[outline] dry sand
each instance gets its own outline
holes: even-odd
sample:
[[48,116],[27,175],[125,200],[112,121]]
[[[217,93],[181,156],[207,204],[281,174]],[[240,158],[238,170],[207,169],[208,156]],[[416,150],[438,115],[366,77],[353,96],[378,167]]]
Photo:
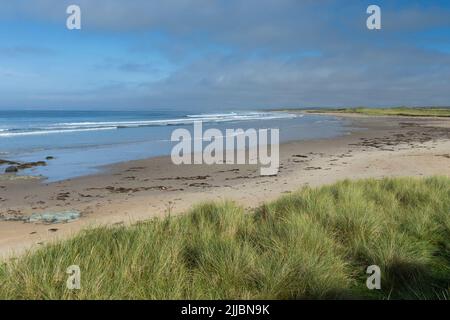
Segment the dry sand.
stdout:
[[182,213],[194,204],[202,201],[231,199],[246,207],[254,207],[306,185],[316,186],[330,183],[347,178],[354,179],[373,177],[450,175],[450,119],[433,118],[385,117],[369,117],[338,114],[351,119],[353,128],[360,128],[344,136],[332,139],[291,142],[280,146],[280,171],[277,176],[269,177],[260,176],[258,166],[206,165],[173,165],[169,157],[162,157],[122,163],[105,168],[104,173],[48,184],[39,180],[9,180],[0,175],[0,217],[16,217],[34,213],[79,210],[83,217],[75,222],[51,225],[10,221],[0,222],[0,256],[5,257],[22,253],[27,249],[37,248],[50,241],[67,237],[84,228],[104,224],[126,224],[158,216]]

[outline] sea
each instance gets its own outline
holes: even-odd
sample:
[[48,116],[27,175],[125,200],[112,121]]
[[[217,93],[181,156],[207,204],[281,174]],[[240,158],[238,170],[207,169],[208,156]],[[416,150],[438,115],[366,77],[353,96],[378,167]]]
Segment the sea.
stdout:
[[[192,132],[194,122],[201,121],[204,129],[217,128],[223,132],[227,129],[280,129],[280,143],[297,140],[305,140],[329,138],[347,134],[350,130],[348,121],[330,116],[270,111],[233,111],[220,113],[193,112],[169,110],[135,111],[74,111],[14,110],[0,111],[0,159],[21,162],[46,161],[47,156],[55,159],[47,161],[48,165],[20,171],[19,175],[32,175],[45,177],[44,182],[54,182],[97,173],[105,169],[106,165],[132,160],[169,155],[176,142],[171,141],[172,132],[177,128],[185,128]],[[0,174],[4,172],[6,165],[0,165]]]

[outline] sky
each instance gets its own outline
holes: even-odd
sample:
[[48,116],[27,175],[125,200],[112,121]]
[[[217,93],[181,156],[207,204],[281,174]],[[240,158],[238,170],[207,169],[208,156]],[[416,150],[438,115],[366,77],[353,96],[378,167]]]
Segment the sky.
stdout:
[[[421,106],[450,106],[450,2],[442,0],[371,0],[127,0],[14,0],[0,0],[0,109],[83,109],[124,110],[189,109],[214,111],[263,108],[293,107],[394,106],[402,105]],[[66,25],[66,8],[73,3],[81,7],[81,30],[67,30]],[[380,6],[382,14],[382,30],[367,30],[367,7],[372,4]]]

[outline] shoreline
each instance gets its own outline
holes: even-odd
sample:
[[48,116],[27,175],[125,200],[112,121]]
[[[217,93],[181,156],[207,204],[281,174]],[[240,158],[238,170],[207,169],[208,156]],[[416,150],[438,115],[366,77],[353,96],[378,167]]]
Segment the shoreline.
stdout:
[[105,171],[97,174],[51,183],[32,180],[0,181],[0,215],[28,215],[35,213],[77,210],[82,214],[81,219],[69,223],[52,225],[9,221],[0,221],[0,257],[20,254],[26,250],[38,248],[52,240],[67,238],[82,229],[100,225],[127,224],[169,214],[181,214],[198,202],[231,200],[247,208],[256,207],[279,196],[296,190],[306,185],[318,186],[344,179],[379,178],[389,176],[413,176],[450,175],[450,120],[441,118],[395,117],[391,116],[379,117],[368,116],[356,117],[340,114],[335,116],[350,118],[353,128],[366,128],[362,130],[354,130],[348,135],[327,139],[288,142],[280,145],[280,173],[275,177],[258,176],[258,166],[240,165],[192,165],[174,166],[167,156],[125,162],[106,166]]

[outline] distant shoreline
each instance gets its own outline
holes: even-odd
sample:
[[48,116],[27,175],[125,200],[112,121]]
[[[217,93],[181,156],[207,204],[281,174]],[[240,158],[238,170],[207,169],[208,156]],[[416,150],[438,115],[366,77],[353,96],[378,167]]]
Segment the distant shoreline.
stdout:
[[443,118],[450,117],[450,107],[403,107],[381,108],[373,108],[362,107],[358,108],[329,108],[310,109],[292,108],[280,109],[277,111],[288,112],[298,112],[310,114],[316,114],[342,116],[349,115],[372,116],[388,116],[411,117],[425,117],[427,118],[432,117]]

